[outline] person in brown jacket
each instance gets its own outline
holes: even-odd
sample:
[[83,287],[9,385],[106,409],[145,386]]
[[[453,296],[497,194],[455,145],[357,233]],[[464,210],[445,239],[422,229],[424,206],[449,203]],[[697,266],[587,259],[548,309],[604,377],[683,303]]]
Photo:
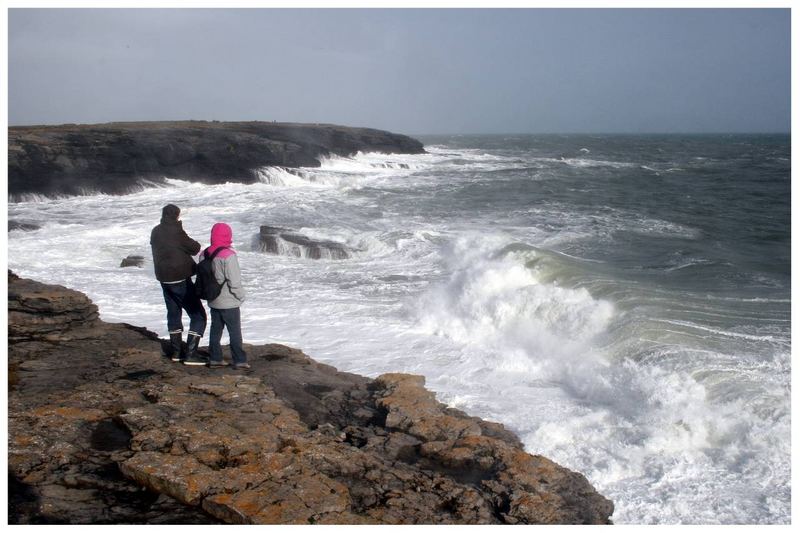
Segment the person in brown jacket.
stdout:
[[[179,219],[180,210],[176,205],[168,204],[163,208],[161,221],[151,232],[151,245],[156,278],[161,284],[167,310],[167,322],[170,339],[170,345],[167,355],[177,362],[190,358],[195,358],[199,342],[205,330],[207,319],[206,311],[195,291],[191,277],[195,274],[196,266],[193,256],[200,252],[201,245],[186,234]],[[182,335],[183,331],[182,314],[185,309],[190,319],[190,323],[185,352],[182,352]]]

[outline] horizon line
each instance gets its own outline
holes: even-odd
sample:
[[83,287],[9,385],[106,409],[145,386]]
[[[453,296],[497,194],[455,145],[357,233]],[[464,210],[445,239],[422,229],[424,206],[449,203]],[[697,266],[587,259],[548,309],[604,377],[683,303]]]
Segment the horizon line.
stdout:
[[782,132],[780,131],[702,131],[698,132],[684,131],[651,131],[647,132],[631,131],[620,131],[616,132],[602,131],[593,131],[545,132],[480,132],[458,133],[408,133],[405,135],[452,136],[496,135],[562,135],[566,136],[573,135],[791,135],[791,131]]

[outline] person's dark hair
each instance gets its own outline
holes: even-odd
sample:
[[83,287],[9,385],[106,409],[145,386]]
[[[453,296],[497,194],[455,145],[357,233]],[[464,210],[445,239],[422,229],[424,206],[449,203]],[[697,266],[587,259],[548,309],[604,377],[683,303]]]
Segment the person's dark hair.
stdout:
[[176,206],[172,204],[167,204],[169,205],[164,206],[162,210],[162,219],[177,220],[180,214],[180,209]]

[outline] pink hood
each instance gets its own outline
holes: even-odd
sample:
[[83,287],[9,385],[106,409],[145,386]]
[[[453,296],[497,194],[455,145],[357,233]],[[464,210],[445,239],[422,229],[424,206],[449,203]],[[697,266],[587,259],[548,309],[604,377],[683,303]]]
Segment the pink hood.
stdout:
[[[228,247],[230,248],[232,243],[232,231],[229,225],[220,222],[215,224],[214,225],[211,230],[211,245],[207,248],[208,254],[212,254],[216,249],[222,246]],[[221,258],[225,258],[235,254],[235,253],[232,249],[227,249],[219,252],[216,257]]]

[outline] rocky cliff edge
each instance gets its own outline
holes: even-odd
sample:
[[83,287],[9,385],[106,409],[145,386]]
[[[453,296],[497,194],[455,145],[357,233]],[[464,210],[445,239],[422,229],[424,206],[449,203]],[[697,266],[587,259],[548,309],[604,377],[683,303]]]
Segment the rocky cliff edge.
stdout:
[[178,365],[162,355],[162,343],[154,333],[129,325],[100,322],[96,306],[80,292],[19,278],[8,272],[9,393],[8,410],[9,523],[460,524],[608,524],[614,504],[596,492],[584,477],[543,457],[526,453],[515,435],[501,425],[475,418],[440,404],[419,375],[385,374],[373,379],[342,372],[313,360],[300,351],[281,345],[246,346],[253,369],[249,372]]

